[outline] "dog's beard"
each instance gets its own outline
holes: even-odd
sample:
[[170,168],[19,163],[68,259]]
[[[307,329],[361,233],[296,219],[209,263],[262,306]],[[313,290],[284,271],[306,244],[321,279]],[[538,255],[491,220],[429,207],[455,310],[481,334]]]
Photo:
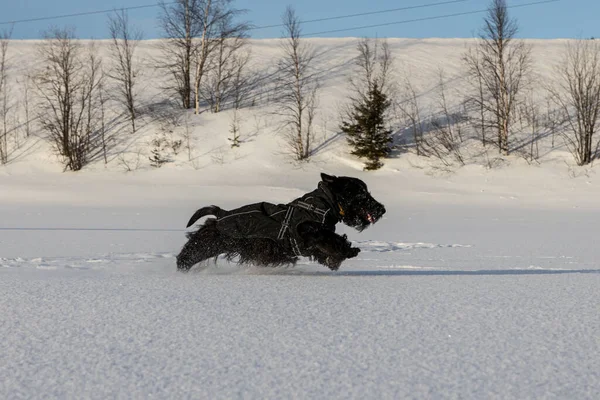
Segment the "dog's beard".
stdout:
[[342,222],[346,225],[354,228],[359,231],[362,231],[380,220],[386,211],[384,206],[367,194],[362,194],[349,201],[344,208],[345,212],[342,218]]
[[352,227],[360,232],[379,221],[383,214],[381,212],[377,212],[373,210],[365,210],[363,209],[358,212],[345,214],[341,221],[346,225]]

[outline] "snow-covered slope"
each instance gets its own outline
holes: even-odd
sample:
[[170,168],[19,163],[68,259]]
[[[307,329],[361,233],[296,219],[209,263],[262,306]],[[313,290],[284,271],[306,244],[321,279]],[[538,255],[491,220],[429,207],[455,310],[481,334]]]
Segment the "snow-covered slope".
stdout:
[[[359,161],[347,155],[344,139],[336,135],[337,105],[341,103],[355,39],[314,39],[317,49],[327,55],[319,62],[333,71],[323,83],[319,129],[323,145],[310,164],[295,164],[285,155],[269,105],[242,111],[242,147],[231,150],[227,141],[230,112],[192,116],[195,162],[190,164],[184,151],[160,169],[150,168],[145,151],[157,128],[149,122],[125,144],[134,158],[141,149],[139,169],[126,173],[115,149],[107,167],[99,160],[79,173],[64,172],[43,141],[29,140],[12,163],[0,169],[0,345],[0,397],[5,398],[465,398],[537,398],[594,399],[600,391],[599,251],[595,237],[600,221],[598,177],[595,168],[568,168],[565,150],[557,147],[533,167],[516,155],[491,171],[477,162],[450,173],[437,171],[430,162],[406,153],[388,161],[381,171],[365,173]],[[381,222],[361,233],[341,228],[363,251],[335,273],[304,260],[294,268],[241,267],[220,261],[182,275],[175,271],[174,258],[185,241],[183,226],[196,208],[213,203],[227,208],[256,201],[286,202],[316,187],[320,172],[361,177],[389,212]],[[400,70],[409,70],[424,94],[436,84],[437,66],[442,63],[449,75],[460,74],[460,55],[468,40],[390,40]],[[564,41],[533,41],[538,71],[547,77]],[[253,41],[253,52],[258,63],[272,61],[277,51],[276,41]],[[15,42],[15,65],[33,65],[32,42]],[[154,97],[152,80],[147,78],[145,93]],[[152,54],[151,43],[144,43],[142,50]]]
[[[275,115],[277,103],[273,101],[273,75],[281,52],[279,40],[250,40],[252,56],[249,68],[261,77],[261,84],[246,101],[254,106],[240,110],[239,121],[242,147],[232,150],[229,141],[233,110],[226,110],[218,114],[204,113],[198,117],[190,113],[179,118],[176,127],[172,123],[174,118],[158,120],[157,114],[166,99],[164,70],[155,67],[161,56],[157,41],[142,41],[136,50],[137,60],[140,70],[136,90],[140,112],[137,132],[133,135],[122,118],[117,118],[120,123],[109,123],[109,139],[108,164],[104,165],[103,157],[97,157],[85,169],[122,171],[129,168],[150,170],[151,140],[164,133],[172,140],[182,140],[186,129],[191,132],[190,152],[185,149],[186,141],[176,154],[166,154],[173,161],[162,168],[199,169],[216,166],[222,169],[277,168],[289,160],[279,117]],[[421,118],[425,121],[440,112],[438,104],[440,71],[443,70],[445,89],[451,111],[457,109],[469,91],[462,56],[475,40],[463,39],[392,39],[387,39],[394,59],[391,76],[398,86],[397,95],[400,100],[408,98],[403,82],[409,80],[418,97]],[[313,66],[320,85],[318,111],[315,120],[315,161],[325,168],[343,165],[356,169],[363,168],[360,161],[348,156],[346,142],[339,134],[339,118],[342,107],[347,104],[348,79],[357,72],[352,60],[356,55],[356,38],[336,39],[306,39],[316,54]],[[39,53],[40,41],[11,41],[9,46],[8,79],[10,94],[11,115],[19,117],[17,122],[8,120],[23,136],[24,124],[24,87],[27,75],[34,75],[44,68]],[[532,87],[538,98],[541,118],[546,111],[547,105],[543,88],[554,79],[554,69],[564,53],[567,40],[527,40],[531,47],[533,64]],[[33,125],[34,138],[20,139],[20,146],[11,153],[12,163],[1,173],[28,173],[39,168],[54,171],[63,170],[48,143],[40,138],[44,135]],[[572,162],[561,137],[540,133],[540,162],[565,167],[564,161]],[[415,160],[403,149],[386,162],[385,169],[393,171],[415,166],[431,171],[431,161]],[[467,163],[480,165],[497,164],[496,152],[491,149],[478,156],[483,149],[466,147]],[[392,111],[390,122],[396,131],[396,143],[411,143],[411,133],[402,122],[399,111]],[[525,126],[524,132],[512,138],[516,161],[529,150],[526,145],[529,134]],[[109,41],[95,41],[94,46],[102,57],[105,68],[110,68]],[[33,85],[30,81],[30,119],[36,116]],[[113,117],[116,103],[111,101],[106,112]],[[108,90],[114,94],[115,88],[107,83]],[[82,41],[83,48],[88,48],[90,42]]]

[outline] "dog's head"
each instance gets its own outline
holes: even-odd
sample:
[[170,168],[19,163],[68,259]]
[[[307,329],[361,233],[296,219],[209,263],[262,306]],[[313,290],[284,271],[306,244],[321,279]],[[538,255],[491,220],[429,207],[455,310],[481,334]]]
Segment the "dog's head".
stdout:
[[383,216],[386,211],[385,207],[373,198],[369,192],[366,184],[360,179],[349,177],[338,177],[329,175],[322,173],[321,177],[323,184],[327,187],[334,197],[338,207],[340,216],[343,223],[360,231],[365,229],[376,222]]

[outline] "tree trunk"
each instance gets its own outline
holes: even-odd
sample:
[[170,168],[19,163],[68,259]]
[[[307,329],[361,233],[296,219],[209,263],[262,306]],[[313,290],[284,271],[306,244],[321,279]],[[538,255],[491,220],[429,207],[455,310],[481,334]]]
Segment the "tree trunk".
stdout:
[[211,0],[208,0],[207,3],[204,14],[204,22],[203,31],[201,39],[201,47],[197,62],[196,74],[195,89],[195,113],[196,115],[200,114],[200,88],[201,82],[204,72],[204,68],[207,56],[207,37],[209,14],[211,4]]

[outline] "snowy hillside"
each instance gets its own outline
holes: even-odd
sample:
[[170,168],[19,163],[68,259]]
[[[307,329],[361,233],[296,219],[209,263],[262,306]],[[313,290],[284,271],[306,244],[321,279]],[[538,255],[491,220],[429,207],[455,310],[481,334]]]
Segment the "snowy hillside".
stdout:
[[[163,89],[166,83],[165,72],[156,66],[161,57],[157,41],[142,41],[135,53],[140,70],[136,93],[139,99],[140,129],[132,136],[123,118],[116,118],[108,125],[109,146],[107,166],[99,156],[85,169],[121,171],[131,168],[148,170],[153,138],[167,131],[170,141],[182,140],[183,144],[177,153],[170,152],[168,168],[188,169],[213,166],[239,168],[258,161],[261,166],[285,163],[285,146],[281,130],[281,118],[275,115],[277,104],[274,100],[273,77],[277,61],[281,56],[280,40],[250,40],[251,58],[249,71],[263,75],[258,89],[252,92],[247,100],[252,106],[240,110],[239,122],[241,138],[244,144],[240,149],[230,150],[229,141],[233,112],[230,108],[218,114],[206,112],[199,116],[158,116],[167,97]],[[400,87],[397,97],[402,100],[408,96],[401,86],[408,80],[417,93],[421,117],[425,121],[438,113],[439,75],[443,69],[446,94],[451,109],[456,110],[469,91],[464,64],[461,59],[466,50],[476,42],[468,39],[388,39],[394,62],[392,79]],[[338,39],[306,39],[315,51],[314,70],[321,87],[318,96],[318,110],[315,122],[316,142],[314,159],[324,167],[344,165],[359,169],[361,162],[347,156],[349,149],[339,134],[340,110],[348,101],[348,79],[356,73],[354,62],[357,38]],[[39,54],[40,41],[11,41],[8,52],[8,80],[12,120],[8,125],[18,131],[24,130],[24,87],[27,77],[38,73],[44,68]],[[48,143],[40,139],[46,136],[35,123],[34,85],[30,82],[29,97],[32,138],[18,137],[18,148],[11,144],[9,172],[28,171],[31,166],[54,171],[62,169]],[[544,86],[556,76],[554,70],[565,50],[566,40],[527,40],[532,49],[533,70],[531,86],[538,101],[541,113],[547,111]],[[564,165],[564,161],[574,164],[559,135],[547,135],[540,129],[539,148],[540,162]],[[386,161],[386,170],[406,169],[407,164],[430,168],[431,160],[413,160],[403,147],[393,155],[395,159]],[[410,145],[413,137],[404,120],[392,112],[389,122],[396,131],[396,144]],[[482,149],[468,149],[467,164],[492,165],[498,153],[490,149],[484,155],[476,156]],[[516,160],[528,152],[528,132],[517,133],[512,140]],[[95,45],[106,68],[110,68],[109,41],[95,41]],[[183,138],[186,130],[191,134],[190,152],[184,149],[187,144]],[[117,106],[114,101],[107,106],[109,112],[117,113]],[[108,85],[109,95],[117,90]],[[83,40],[84,48],[91,43]]]
[[[495,162],[495,168],[487,169],[485,159],[475,157],[464,167],[441,171],[435,162],[400,150],[377,172],[363,172],[361,161],[349,155],[345,139],[338,134],[338,112],[345,99],[356,39],[311,39],[319,55],[317,68],[324,73],[317,120],[318,150],[310,163],[292,163],[284,148],[272,107],[264,95],[241,113],[242,146],[232,150],[228,141],[232,110],[187,117],[193,140],[192,162],[184,149],[159,169],[149,166],[150,143],[162,127],[147,114],[136,134],[122,133],[112,149],[107,165],[99,158],[79,172],[65,172],[45,140],[35,135],[23,141],[9,164],[0,168],[0,371],[0,397],[5,398],[394,398],[537,398],[596,399],[600,390],[600,304],[597,232],[600,221],[600,182],[595,167],[576,167],[559,138],[552,149],[550,135],[540,141],[540,163],[529,163],[518,153]],[[184,242],[185,222],[198,207],[214,204],[229,208],[256,201],[287,202],[317,187],[319,172],[360,177],[388,210],[383,220],[362,233],[341,228],[362,252],[335,273],[303,259],[295,268],[240,267],[220,261],[184,274],[176,273],[174,259]],[[460,57],[470,40],[427,39],[423,40],[389,39],[399,77],[408,75],[422,97],[424,110],[433,105],[439,66],[444,68],[455,105],[463,89]],[[143,42],[138,56],[146,61],[140,93],[146,105],[160,101],[160,74],[149,61],[156,52],[153,42]],[[12,93],[19,99],[18,75],[36,67],[35,41],[11,42]],[[550,78],[565,41],[532,41],[536,71],[542,81]],[[252,41],[253,65],[269,71],[278,55],[277,40]],[[172,130],[178,140],[185,129],[183,122]]]

